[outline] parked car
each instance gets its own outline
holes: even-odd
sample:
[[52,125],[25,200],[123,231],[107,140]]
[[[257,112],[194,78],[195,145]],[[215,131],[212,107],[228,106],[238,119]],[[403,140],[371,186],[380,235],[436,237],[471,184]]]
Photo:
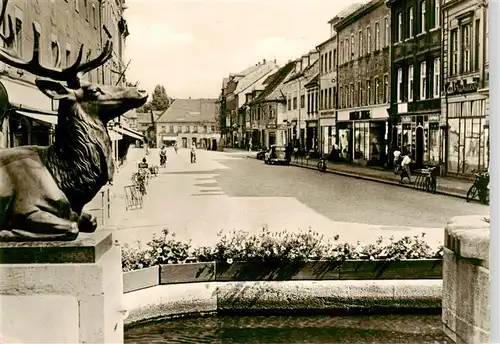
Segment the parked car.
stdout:
[[286,150],[286,146],[272,145],[269,150],[265,153],[264,162],[267,164],[282,164],[287,165],[289,164],[289,160],[287,159]]

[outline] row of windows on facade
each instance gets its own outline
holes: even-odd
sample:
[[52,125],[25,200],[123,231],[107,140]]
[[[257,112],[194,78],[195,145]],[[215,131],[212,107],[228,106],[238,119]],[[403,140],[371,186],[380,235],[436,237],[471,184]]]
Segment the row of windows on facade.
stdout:
[[[398,103],[408,101],[416,100],[415,95],[415,89],[418,82],[418,100],[424,100],[430,98],[439,98],[441,89],[440,80],[440,58],[434,59],[432,68],[429,68],[426,61],[421,62],[419,66],[419,74],[414,73],[414,66],[412,65],[407,66],[405,72],[402,67],[397,70],[397,85],[398,85],[396,93]],[[406,76],[404,79],[403,75],[406,71]],[[428,81],[429,77],[431,77],[429,83]]]
[[[210,128],[207,126],[177,126],[177,131],[173,131],[175,130],[175,126],[171,125],[170,124],[168,133],[206,133],[215,132],[215,126],[210,126]],[[161,126],[161,130],[162,132],[166,132],[166,127],[168,126]]]
[[405,39],[413,38],[417,34],[422,34],[431,29],[436,29],[440,27],[440,0],[433,0],[434,4],[431,6],[431,10],[429,14],[427,8],[428,2],[424,0],[418,4],[418,14],[419,19],[415,21],[415,10],[412,5],[406,9],[406,13],[401,12],[397,13],[397,18],[396,35],[397,39],[396,42],[401,42]]
[[364,30],[359,30],[357,40],[357,49],[356,46],[356,38],[354,33],[350,34],[350,39],[347,37],[343,40],[339,42],[339,50],[340,48],[339,56],[340,64],[344,64],[348,62],[353,61],[356,57],[356,51],[357,53],[357,58],[370,54],[374,51],[378,51],[385,47],[389,47],[390,43],[390,20],[388,16],[383,19],[383,32],[382,30],[380,22],[375,22],[373,36],[371,27],[369,24]]
[[[471,22],[467,22],[456,28],[452,29],[450,33],[449,50],[450,59],[449,70],[450,75],[454,75],[462,73],[466,73],[474,71],[479,71],[479,55],[481,47],[480,32],[480,19],[476,19],[474,23],[474,29]],[[472,34],[474,34],[474,44],[472,44]],[[485,39],[483,43],[487,45],[487,40]]]
[[[50,59],[51,59],[50,63],[54,67],[59,57],[60,64],[67,67],[73,64],[72,47],[67,43],[64,52],[64,56],[61,56],[61,47],[58,41],[52,38],[50,49]],[[15,46],[17,54],[21,57],[24,55],[23,42],[24,35],[23,18],[22,10],[16,6],[15,33]],[[99,77],[101,75],[100,67],[87,73],[86,76],[89,82],[101,81]],[[41,39],[41,27],[35,20],[35,27],[33,40],[38,43],[39,46],[43,46]],[[104,80],[105,83],[109,81],[109,84],[113,84],[114,79],[112,74],[110,71],[107,76],[110,80]],[[7,26],[3,24],[3,31],[4,35],[7,35]],[[3,46],[5,47],[5,43],[3,42]]]
[[274,109],[272,105],[269,105],[267,108],[259,106],[251,108],[250,115],[250,121],[254,121],[257,120],[257,121],[265,119],[267,115],[267,118],[271,119],[275,118],[275,113]]
[[372,85],[372,80],[367,80],[363,82],[359,81],[356,89],[354,84],[340,86],[338,96],[339,108],[348,108],[356,106],[363,106],[380,104],[384,104],[388,102],[390,93],[389,84],[389,77],[387,74],[383,76],[383,85],[380,84],[381,80],[379,77],[375,77]]

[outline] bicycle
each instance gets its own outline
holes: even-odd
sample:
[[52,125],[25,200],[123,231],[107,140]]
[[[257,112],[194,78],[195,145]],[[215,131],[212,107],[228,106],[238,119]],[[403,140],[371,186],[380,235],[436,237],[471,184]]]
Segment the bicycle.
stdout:
[[420,188],[428,192],[436,193],[437,185],[437,177],[436,175],[437,169],[434,165],[430,167],[424,168],[418,171],[415,182],[415,187]]
[[489,205],[489,183],[490,177],[488,172],[475,172],[475,180],[473,184],[470,188],[467,193],[466,200],[468,202],[472,201],[476,196],[482,204]]
[[324,157],[321,157],[318,162],[317,165],[317,167],[318,171],[322,172],[326,172],[327,169],[326,160]]

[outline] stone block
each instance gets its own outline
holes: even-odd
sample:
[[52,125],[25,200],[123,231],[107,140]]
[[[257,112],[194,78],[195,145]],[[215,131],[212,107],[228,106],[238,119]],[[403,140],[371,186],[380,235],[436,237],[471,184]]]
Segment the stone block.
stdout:
[[[69,340],[51,340],[50,343],[74,343],[123,343],[123,307],[122,303],[123,283],[121,268],[121,253],[119,247],[114,244],[110,233],[99,232],[79,238],[75,242],[47,243],[42,242],[22,243],[0,243],[1,258],[8,257],[0,266],[0,290],[2,299],[8,296],[16,299],[31,298],[33,303],[42,302],[49,295],[73,300],[75,307],[75,317],[68,316],[61,320],[62,326],[45,327],[36,322],[25,325],[25,329],[37,329],[42,326],[47,332],[55,332],[51,335],[55,337],[62,327],[70,329],[75,328],[76,338]],[[21,314],[25,313],[27,322],[30,318],[30,306],[18,309]],[[61,302],[53,302],[59,309],[72,308]],[[0,333],[10,335],[9,330],[2,325]],[[47,322],[56,315],[47,313]],[[56,255],[60,252],[59,257],[50,257],[50,253]],[[26,342],[22,337],[20,342]]]
[[490,289],[489,266],[489,240],[490,230],[489,225],[484,216],[459,216],[451,219],[446,226],[445,235],[445,244],[443,260],[443,299],[442,318],[444,331],[455,343],[466,344],[485,343],[489,342],[490,322],[490,304],[489,297]]
[[71,296],[51,295],[25,295],[21,296],[13,295],[2,295],[0,299],[1,317],[0,321],[1,327],[0,332],[2,337],[0,342],[5,343],[34,343],[38,344],[45,343],[49,344],[58,343],[75,343],[79,342],[79,323],[78,302],[76,298]]

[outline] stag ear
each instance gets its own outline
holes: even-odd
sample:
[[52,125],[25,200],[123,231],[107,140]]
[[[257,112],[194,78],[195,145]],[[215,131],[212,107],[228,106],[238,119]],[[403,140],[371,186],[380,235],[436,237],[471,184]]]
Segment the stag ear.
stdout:
[[65,86],[58,82],[47,79],[43,79],[37,78],[35,82],[40,91],[50,98],[57,100],[63,99],[67,98],[70,92]]

